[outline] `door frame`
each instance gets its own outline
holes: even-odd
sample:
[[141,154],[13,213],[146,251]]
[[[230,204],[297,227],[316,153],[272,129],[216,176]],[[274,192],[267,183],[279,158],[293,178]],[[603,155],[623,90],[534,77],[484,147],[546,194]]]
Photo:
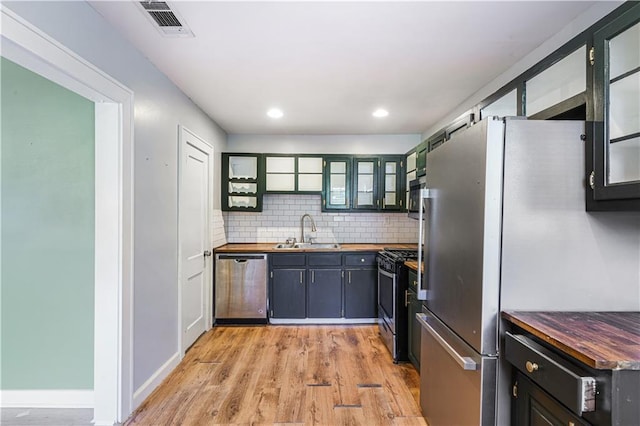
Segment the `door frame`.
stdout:
[[95,108],[95,261],[94,283],[95,287],[94,310],[94,424],[99,425],[112,425],[127,418],[132,410],[133,385],[132,381],[133,265],[133,146],[134,103],[132,91],[4,6],[0,5],[2,56],[94,102]]
[[[207,220],[205,233],[206,237],[206,245],[211,251],[213,245],[212,241],[211,224],[213,208],[214,184],[213,186],[214,166],[214,147],[205,140],[184,126],[179,124],[178,187],[178,275],[177,279],[178,291],[178,347],[181,360],[184,356],[187,348],[183,348],[183,339],[184,329],[182,314],[182,287],[181,283],[183,266],[182,263],[182,226],[181,228],[182,208],[181,197],[184,171],[183,162],[184,155],[186,154],[187,134],[197,141],[196,147],[208,155],[209,188],[207,212]],[[212,274],[213,268],[212,264],[213,252],[207,261],[206,256],[205,277],[207,284],[205,288],[204,303],[205,304],[204,313],[206,319],[205,328],[205,332],[211,329],[213,320],[212,315],[212,293],[213,283]]]

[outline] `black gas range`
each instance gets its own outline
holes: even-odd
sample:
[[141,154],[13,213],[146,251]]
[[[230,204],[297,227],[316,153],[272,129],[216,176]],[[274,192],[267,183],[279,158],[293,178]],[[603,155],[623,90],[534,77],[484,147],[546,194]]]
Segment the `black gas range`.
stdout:
[[416,260],[418,257],[418,250],[416,249],[385,248],[382,251],[378,252],[377,258],[378,266],[389,272],[395,272],[406,260]]
[[407,307],[405,294],[407,290],[407,268],[401,267],[406,260],[414,260],[418,258],[418,249],[410,249],[385,248],[377,254],[378,272],[378,296],[379,330],[382,338],[392,355],[394,363],[401,361],[408,361],[408,328]]

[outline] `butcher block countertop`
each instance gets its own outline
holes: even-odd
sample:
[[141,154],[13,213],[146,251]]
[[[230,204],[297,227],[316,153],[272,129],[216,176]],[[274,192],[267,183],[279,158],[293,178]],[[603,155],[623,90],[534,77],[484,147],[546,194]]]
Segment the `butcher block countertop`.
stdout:
[[340,248],[336,248],[318,249],[314,248],[306,249],[275,249],[277,242],[271,243],[232,243],[224,245],[215,249],[216,253],[232,252],[236,253],[240,252],[279,253],[312,252],[350,252],[359,251],[376,252],[381,250],[386,247],[401,248],[416,248],[416,244],[373,244],[369,243],[355,244],[340,244]]
[[[418,271],[418,261],[416,260],[408,260],[404,262],[404,265],[416,272]],[[424,271],[424,263],[422,263],[421,266],[421,271]]]
[[640,312],[502,312],[502,317],[572,357],[595,369],[610,370],[622,369],[627,370],[640,370]]

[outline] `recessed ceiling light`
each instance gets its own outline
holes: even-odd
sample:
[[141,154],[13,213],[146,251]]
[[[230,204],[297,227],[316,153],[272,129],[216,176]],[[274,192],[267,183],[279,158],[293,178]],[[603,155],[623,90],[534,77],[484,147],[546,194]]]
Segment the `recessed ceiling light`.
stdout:
[[276,119],[283,117],[283,111],[277,108],[272,108],[267,111],[267,115],[271,118]]
[[389,114],[390,113],[386,110],[381,108],[379,108],[372,113],[373,116],[377,118],[383,118],[388,116]]

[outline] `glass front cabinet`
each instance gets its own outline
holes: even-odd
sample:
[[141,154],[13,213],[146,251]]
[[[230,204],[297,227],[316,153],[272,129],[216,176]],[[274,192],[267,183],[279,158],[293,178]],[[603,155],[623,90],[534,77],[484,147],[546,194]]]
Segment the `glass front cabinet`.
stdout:
[[324,162],[324,173],[325,187],[323,195],[322,206],[322,210],[346,210],[350,209],[351,175],[352,158],[348,157],[325,157]]
[[323,159],[321,156],[265,154],[265,192],[282,193],[320,193],[322,190],[322,173]]
[[330,210],[339,209],[355,211],[403,211],[405,202],[404,185],[405,173],[403,156],[379,156],[377,157],[325,157],[325,192],[323,202],[323,210]]
[[222,156],[223,183],[222,188],[222,209],[226,211],[262,211],[262,191],[260,178],[262,165],[262,159],[260,154],[227,153],[223,153]]
[[640,210],[640,2],[594,34],[594,44],[590,59],[593,64],[594,115],[593,140],[593,170],[588,178],[592,193],[593,200],[587,199],[587,208],[591,210],[607,210],[610,205],[613,209],[630,210]]

